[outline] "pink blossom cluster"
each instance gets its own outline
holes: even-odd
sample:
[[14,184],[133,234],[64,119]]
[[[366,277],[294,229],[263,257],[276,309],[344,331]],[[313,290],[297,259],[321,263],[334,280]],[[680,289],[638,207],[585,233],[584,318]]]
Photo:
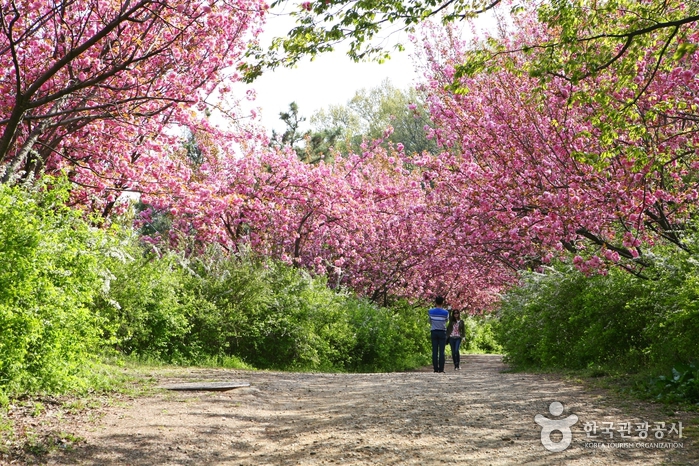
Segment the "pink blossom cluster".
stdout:
[[[384,149],[377,141],[363,153],[338,158],[333,164],[311,165],[301,162],[296,154],[289,150],[258,149],[241,157],[210,157],[198,170],[199,179],[194,175],[176,196],[144,195],[143,200],[159,210],[168,209],[174,218],[172,238],[196,236],[202,243],[218,242],[233,252],[244,247],[327,276],[331,286],[347,286],[376,300],[393,295],[427,299],[435,294],[448,293],[454,305],[468,306],[475,311],[494,300],[498,287],[510,279],[509,271],[503,270],[499,276],[491,266],[485,274],[473,251],[461,247],[456,251],[445,233],[448,226],[441,223],[442,209],[435,210],[431,193],[419,168],[407,169],[413,163],[406,155],[391,147]],[[146,210],[141,220],[147,222],[151,213]]]
[[46,171],[66,171],[79,188],[75,192],[75,202],[107,215],[117,206],[122,192],[177,191],[182,181],[188,177],[186,164],[173,155],[180,144],[173,127],[184,126],[203,131],[211,126],[203,114],[226,96],[230,83],[239,79],[235,71],[250,40],[255,40],[267,5],[257,0],[139,0],[132,2],[82,0],[71,2],[38,2],[31,0],[1,0],[3,28],[0,32],[0,166],[6,181],[13,177],[29,176]]
[[[637,66],[638,74],[631,83],[622,85],[612,69],[577,84],[554,76],[544,84],[522,72],[528,56],[512,52],[492,59],[502,64],[495,70],[460,79],[460,92],[452,91],[455,72],[472,44],[458,39],[450,30],[432,26],[421,44],[426,68],[425,86],[435,127],[431,134],[445,149],[440,156],[424,161],[443,206],[449,206],[444,222],[451,223],[462,242],[489,250],[488,256],[504,261],[516,269],[549,262],[554,257],[572,255],[575,266],[588,273],[603,271],[609,264],[636,265],[643,255],[642,245],[664,240],[682,247],[681,230],[697,204],[697,152],[699,141],[696,112],[699,107],[699,54],[690,53],[670,67],[656,69],[657,50],[653,48]],[[504,46],[514,51],[547,38],[548,33],[532,14],[520,17],[517,31]],[[586,98],[601,90],[609,90],[609,99]],[[692,33],[687,40],[697,43],[699,33]]]

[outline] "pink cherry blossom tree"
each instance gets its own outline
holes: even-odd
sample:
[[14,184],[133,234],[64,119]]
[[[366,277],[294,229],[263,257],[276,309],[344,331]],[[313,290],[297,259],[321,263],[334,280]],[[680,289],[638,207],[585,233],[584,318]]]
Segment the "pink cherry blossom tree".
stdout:
[[[436,125],[433,134],[446,150],[440,157],[426,162],[433,172],[437,190],[455,207],[450,214],[470,244],[486,246],[515,268],[543,264],[556,255],[570,252],[581,270],[601,270],[604,263],[616,263],[636,272],[643,263],[641,244],[664,240],[683,248],[682,231],[697,202],[696,154],[699,141],[694,110],[699,90],[697,53],[686,53],[668,66],[657,66],[656,50],[647,50],[637,64],[637,76],[631,81],[621,81],[613,67],[576,84],[560,76],[541,81],[522,72],[529,58],[525,52],[502,54],[498,65],[471,76],[458,77],[457,70],[464,61],[469,45],[448,32],[434,27],[424,45],[431,110]],[[517,19],[518,30],[504,45],[505,50],[523,50],[522,45],[552,33],[529,14]],[[696,33],[689,38],[695,42],[699,37]]]
[[171,154],[179,143],[173,128],[179,125],[206,129],[210,126],[203,115],[228,92],[226,83],[238,79],[233,70],[243,54],[247,41],[253,40],[259,29],[266,5],[254,0],[164,0],[108,1],[78,0],[60,1],[3,0],[0,6],[0,167],[4,183],[45,171],[67,170],[72,180],[84,189],[76,191],[77,201],[108,214],[123,190],[146,191],[175,189],[168,180],[187,178],[187,166]]

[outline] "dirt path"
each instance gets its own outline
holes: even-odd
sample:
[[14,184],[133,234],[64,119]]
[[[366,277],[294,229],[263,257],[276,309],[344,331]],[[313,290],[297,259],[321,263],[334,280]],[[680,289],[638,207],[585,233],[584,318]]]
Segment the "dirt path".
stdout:
[[[474,355],[465,357],[462,371],[456,372],[448,365],[446,373],[332,374],[260,372],[191,369],[177,376],[158,380],[162,383],[201,381],[247,381],[252,386],[225,392],[160,392],[146,398],[138,398],[126,406],[106,408],[106,413],[85,432],[79,433],[86,440],[73,451],[55,451],[46,458],[47,464],[94,465],[288,465],[349,464],[412,465],[453,464],[505,465],[516,464],[616,465],[623,464],[691,464],[699,458],[685,430],[683,439],[671,439],[684,444],[684,449],[587,448],[583,422],[596,421],[600,428],[603,421],[635,423],[669,421],[668,416],[641,406],[612,406],[604,394],[586,392],[579,386],[534,374],[505,373],[498,356]],[[571,447],[556,454],[542,447],[539,426],[533,421],[536,413],[552,418],[548,406],[556,400],[566,407],[562,417],[574,413],[580,418],[574,429]],[[612,442],[623,441],[616,431]],[[608,438],[599,437],[597,442],[609,442]],[[626,442],[640,442],[636,436]]]

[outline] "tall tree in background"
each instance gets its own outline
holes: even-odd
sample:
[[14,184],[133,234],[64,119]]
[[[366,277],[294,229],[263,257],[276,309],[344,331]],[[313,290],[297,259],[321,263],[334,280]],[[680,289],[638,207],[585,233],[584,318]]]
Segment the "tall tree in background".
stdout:
[[280,135],[274,130],[272,130],[271,144],[280,147],[289,146],[295,150],[301,146],[297,145],[304,139],[305,133],[301,132],[300,125],[307,119],[304,117],[299,115],[299,108],[297,102],[290,102],[288,111],[284,112],[280,112],[279,116],[281,121],[286,125],[286,130]]
[[[425,105],[423,95],[413,88],[404,91],[393,86],[389,80],[384,80],[379,86],[369,89],[362,89],[356,92],[354,97],[348,101],[346,105],[332,105],[312,116],[311,123],[317,131],[339,131],[336,147],[341,153],[361,152],[362,141],[369,140],[383,139],[396,145],[400,144],[404,151],[409,154],[426,152],[437,153],[437,145],[433,139],[427,138],[432,125]],[[388,137],[384,135],[389,127],[393,129]]]
[[290,147],[298,156],[302,161],[313,164],[323,161],[327,162],[332,161],[335,148],[336,141],[341,132],[339,128],[333,129],[322,129],[315,131],[311,130],[301,131],[300,126],[307,119],[299,114],[299,108],[297,102],[290,102],[288,112],[280,112],[280,120],[286,124],[286,130],[280,135],[273,129],[270,144],[270,145],[277,148]]

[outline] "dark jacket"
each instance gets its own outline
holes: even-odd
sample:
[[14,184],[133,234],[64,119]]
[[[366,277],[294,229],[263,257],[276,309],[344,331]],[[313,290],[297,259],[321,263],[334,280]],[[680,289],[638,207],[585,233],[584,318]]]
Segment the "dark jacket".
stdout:
[[[458,323],[459,327],[458,328],[462,341],[465,335],[465,325],[463,320],[459,320]],[[453,326],[457,322],[451,319],[450,319],[448,324],[447,327],[447,338],[451,337]]]

